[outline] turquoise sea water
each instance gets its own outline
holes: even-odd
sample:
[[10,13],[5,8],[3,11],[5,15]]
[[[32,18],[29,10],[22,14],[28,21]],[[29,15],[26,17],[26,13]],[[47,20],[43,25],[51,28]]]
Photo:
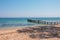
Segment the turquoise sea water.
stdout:
[[53,20],[58,21],[56,20],[60,21],[60,18],[0,18],[0,28],[11,27],[15,26],[13,27],[21,26],[19,27],[24,26],[32,26],[36,24],[27,22],[27,19],[31,19],[40,20],[48,20],[49,21],[50,20],[55,21]]

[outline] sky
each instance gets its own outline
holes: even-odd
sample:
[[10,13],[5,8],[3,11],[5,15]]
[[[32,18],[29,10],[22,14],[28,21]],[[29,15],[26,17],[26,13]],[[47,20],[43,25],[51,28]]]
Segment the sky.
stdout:
[[60,17],[60,0],[0,0],[0,17]]

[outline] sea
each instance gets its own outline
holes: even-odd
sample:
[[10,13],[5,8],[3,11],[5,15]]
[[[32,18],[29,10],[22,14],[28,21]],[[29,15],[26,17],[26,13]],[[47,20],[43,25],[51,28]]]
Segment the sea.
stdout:
[[60,18],[55,18],[51,17],[53,18],[0,18],[0,28],[9,28],[14,27],[18,27],[31,26],[36,25],[36,23],[31,23],[27,21],[27,19],[31,19],[38,20],[46,20],[51,21],[49,20],[56,21],[60,21]]

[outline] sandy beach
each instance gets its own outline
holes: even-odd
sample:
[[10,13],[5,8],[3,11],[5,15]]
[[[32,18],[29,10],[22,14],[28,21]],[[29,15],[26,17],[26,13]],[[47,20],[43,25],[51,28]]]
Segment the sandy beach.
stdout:
[[[40,34],[42,32],[33,32],[29,30],[32,30],[28,28],[30,27],[24,27],[24,28],[16,28],[4,29],[0,30],[0,40],[60,40],[60,38],[55,38],[57,37],[51,38],[40,38],[38,37],[36,38],[32,37],[32,38],[28,35],[35,34]],[[18,30],[23,30],[24,29],[24,30],[29,29],[28,32],[22,31],[24,32]],[[36,27],[31,27],[32,28],[38,28]]]

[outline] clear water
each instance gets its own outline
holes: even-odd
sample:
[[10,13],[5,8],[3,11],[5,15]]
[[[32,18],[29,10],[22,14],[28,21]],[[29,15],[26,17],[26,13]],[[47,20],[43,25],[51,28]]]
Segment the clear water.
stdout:
[[27,22],[27,19],[31,19],[38,20],[49,20],[47,21],[51,20],[55,21],[53,20],[58,21],[56,20],[60,21],[60,18],[0,18],[0,28],[11,27],[15,26],[13,27],[21,26],[19,27],[24,26],[31,26],[35,25],[35,23],[31,23]]

